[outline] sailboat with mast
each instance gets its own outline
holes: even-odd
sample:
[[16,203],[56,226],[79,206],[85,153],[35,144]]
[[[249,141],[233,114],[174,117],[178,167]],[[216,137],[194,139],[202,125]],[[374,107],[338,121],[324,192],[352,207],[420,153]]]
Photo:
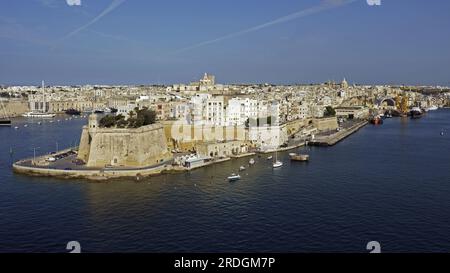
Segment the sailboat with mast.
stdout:
[[52,118],[56,116],[56,114],[48,112],[47,105],[45,98],[45,84],[43,80],[42,82],[42,91],[43,89],[42,96],[42,105],[43,103],[42,111],[33,112],[29,112],[22,115],[23,117],[40,118]]
[[283,162],[278,160],[277,153],[277,149],[275,152],[275,162],[273,164],[273,168],[279,168],[283,166]]

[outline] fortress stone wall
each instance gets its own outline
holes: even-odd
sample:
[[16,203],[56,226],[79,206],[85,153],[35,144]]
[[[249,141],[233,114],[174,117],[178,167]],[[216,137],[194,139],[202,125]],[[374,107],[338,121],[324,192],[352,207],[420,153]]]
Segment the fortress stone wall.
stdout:
[[11,100],[7,101],[1,101],[0,106],[0,118],[12,117],[16,117],[30,111],[28,105],[29,104],[25,101],[14,100]]
[[167,146],[166,138],[163,127],[159,124],[155,124],[134,129],[98,128],[98,117],[94,114],[89,117],[89,122],[88,126],[83,127],[78,154],[79,159],[87,163],[87,167],[102,168],[106,166],[138,168],[157,165],[172,159],[172,155]]

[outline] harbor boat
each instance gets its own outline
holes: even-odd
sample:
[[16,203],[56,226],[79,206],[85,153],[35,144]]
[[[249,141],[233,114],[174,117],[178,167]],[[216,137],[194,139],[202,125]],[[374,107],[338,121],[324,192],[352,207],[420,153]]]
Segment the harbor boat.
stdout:
[[255,163],[255,161],[252,157],[249,162],[250,165],[254,165]]
[[374,125],[379,125],[383,124],[383,120],[380,115],[375,115],[377,116],[373,116],[370,120],[370,123]]
[[269,156],[268,158],[267,156],[267,160],[272,160],[273,158],[273,156]]
[[439,109],[438,107],[433,105],[433,106],[427,108],[426,111],[435,111]]
[[46,106],[47,104],[45,100],[45,85],[43,80],[42,83],[42,101],[43,109],[42,109],[39,111],[33,112],[35,111],[29,112],[28,112],[22,115],[23,117],[32,118],[53,118],[57,115],[56,114],[47,112]]
[[9,119],[2,119],[4,118],[0,119],[0,126],[11,126],[11,120]]
[[239,170],[242,171],[246,170],[247,169],[243,166],[241,166]]
[[303,154],[301,154],[291,153],[290,156],[291,161],[308,162],[309,160],[309,155]]
[[273,164],[273,168],[279,168],[283,166],[283,162],[278,160],[277,156],[277,152],[276,151],[275,156],[276,160],[275,161]]
[[422,117],[423,115],[423,114],[422,110],[418,107],[413,107],[410,112],[410,115],[412,119],[418,119]]
[[32,118],[53,118],[57,115],[52,113],[38,112],[28,112],[22,115],[23,117]]
[[277,161],[273,163],[273,168],[279,168],[283,166],[283,162],[279,161]]
[[241,179],[241,176],[239,175],[237,175],[233,173],[232,175],[227,178],[230,182],[237,181]]
[[69,109],[64,112],[68,115],[72,115],[77,116],[81,115],[81,111],[79,111],[75,109]]

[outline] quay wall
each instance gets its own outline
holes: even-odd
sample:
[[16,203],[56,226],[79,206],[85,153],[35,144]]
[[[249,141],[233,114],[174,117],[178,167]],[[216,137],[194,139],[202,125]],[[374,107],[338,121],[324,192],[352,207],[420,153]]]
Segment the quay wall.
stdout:
[[80,140],[80,146],[78,154],[78,158],[84,161],[89,168],[101,168],[108,166],[137,168],[147,166],[152,166],[160,164],[173,158],[168,148],[163,128],[160,124],[155,124],[133,129],[99,128],[90,121],[89,126],[84,126]]
[[32,176],[41,176],[54,177],[66,179],[78,179],[101,180],[106,180],[116,178],[131,178],[151,176],[160,174],[166,171],[172,171],[172,165],[164,165],[156,167],[145,169],[123,170],[114,169],[108,170],[109,169],[91,170],[71,170],[55,169],[35,167],[23,166],[19,164],[21,163],[13,164],[13,169],[15,173],[24,174]]
[[359,130],[363,127],[369,123],[366,121],[362,121],[347,129],[341,131],[329,136],[322,137],[318,137],[314,140],[308,141],[309,145],[316,146],[331,146],[335,145],[339,142],[348,137]]
[[20,116],[25,113],[29,111],[29,107],[28,102],[20,100],[9,100],[7,101],[0,101],[0,118],[11,117],[15,117]]

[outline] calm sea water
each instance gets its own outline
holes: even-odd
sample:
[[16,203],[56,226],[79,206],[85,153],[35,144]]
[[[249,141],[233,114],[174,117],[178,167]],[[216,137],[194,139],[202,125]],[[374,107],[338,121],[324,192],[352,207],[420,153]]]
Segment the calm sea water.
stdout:
[[[57,142],[60,149],[71,146],[79,140],[81,127],[87,120],[77,120],[38,124],[23,119],[15,120],[18,130],[0,127],[0,252],[65,252],[67,241],[78,240],[84,252],[354,252],[365,252],[366,243],[373,240],[379,241],[384,252],[450,252],[450,110],[441,110],[429,114],[421,120],[389,119],[380,127],[368,126],[332,148],[310,148],[311,162],[307,164],[290,163],[286,152],[281,155],[286,165],[274,171],[266,158],[257,158],[257,164],[242,173],[243,179],[235,183],[226,182],[226,177],[248,162],[248,158],[236,160],[178,175],[167,175],[147,179],[143,181],[121,180],[105,183],[93,183],[81,180],[63,180],[47,178],[36,178],[13,174],[10,167],[12,160],[33,156],[33,147],[39,147],[38,154],[54,151]],[[446,135],[440,136],[441,130],[446,130]]]

